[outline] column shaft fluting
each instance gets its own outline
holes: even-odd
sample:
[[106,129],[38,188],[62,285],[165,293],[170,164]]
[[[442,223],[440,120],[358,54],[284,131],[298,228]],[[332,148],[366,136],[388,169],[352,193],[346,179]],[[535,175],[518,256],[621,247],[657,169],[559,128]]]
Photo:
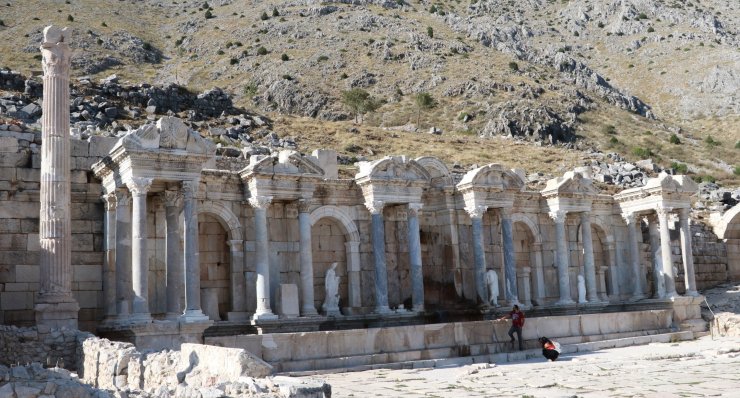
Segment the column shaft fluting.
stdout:
[[149,310],[148,295],[149,260],[148,245],[147,216],[147,194],[153,180],[146,178],[134,177],[127,184],[133,196],[132,213],[132,286],[134,294],[132,309],[135,320],[147,321],[151,319]]
[[651,259],[654,289],[654,298],[664,298],[666,293],[662,255],[660,233],[658,227],[657,220],[652,216],[647,218],[648,227],[650,242]]
[[665,279],[666,297],[674,297],[678,295],[675,286],[675,274],[673,269],[671,249],[670,238],[670,234],[668,222],[669,221],[668,217],[670,213],[671,209],[662,207],[657,208],[659,223],[663,268]]
[[482,222],[483,214],[486,212],[487,208],[483,206],[477,206],[473,208],[466,209],[472,219],[471,231],[474,256],[474,270],[476,291],[479,302],[487,306],[490,304],[490,300],[486,283],[486,264],[483,237],[483,231]]
[[569,259],[568,244],[566,230],[566,220],[567,214],[563,211],[557,211],[550,214],[555,224],[556,233],[555,235],[556,243],[558,280],[559,284],[559,299],[557,304],[573,304],[574,302],[571,297],[569,269]]
[[543,265],[542,260],[542,247],[541,243],[534,243],[532,247],[534,258],[535,265],[534,280],[534,285],[535,289],[534,298],[536,305],[540,306],[544,305],[544,301],[546,296],[545,291],[545,282]]
[[511,217],[507,209],[501,208],[499,212],[501,217],[501,224],[503,247],[503,254],[505,274],[505,297],[508,303],[513,305],[519,303],[519,298],[517,282],[517,274],[515,252],[513,241],[513,227]]
[[131,275],[131,261],[132,257],[131,244],[131,196],[129,192],[126,188],[121,188],[116,190],[116,198],[117,202],[116,215],[116,257],[115,261],[116,273],[116,302],[118,318],[125,321],[131,313],[131,302],[132,298],[131,289],[132,284]]
[[642,274],[641,269],[637,227],[638,218],[632,213],[622,215],[625,220],[628,234],[628,241],[630,252],[630,263],[632,271],[632,299],[635,300],[645,298],[645,294],[642,285]]
[[366,203],[366,206],[371,213],[372,225],[372,233],[373,253],[375,265],[374,273],[375,277],[375,312],[382,313],[389,311],[388,300],[388,292],[387,269],[385,254],[385,237],[383,213],[383,202],[376,201],[370,204]]
[[70,144],[69,139],[69,72],[71,51],[68,45],[69,37],[67,29],[63,30],[50,25],[43,32],[44,37],[41,47],[43,72],[42,134],[40,184],[40,217],[39,232],[40,254],[40,288],[35,307],[37,324],[59,327],[64,326],[76,329],[79,307],[72,295],[71,234]]
[[230,248],[230,252],[232,301],[232,310],[229,314],[229,320],[233,319],[242,319],[246,317],[247,301],[247,296],[245,291],[246,281],[244,270],[244,242],[241,240],[231,240],[227,242]]
[[250,203],[254,208],[256,250],[255,257],[257,278],[256,283],[256,293],[257,305],[254,317],[256,319],[275,318],[276,316],[272,313],[271,306],[269,250],[269,234],[267,222],[267,209],[272,201],[272,197],[257,196],[250,199]]
[[684,274],[686,295],[691,296],[698,296],[698,292],[696,286],[695,273],[692,248],[692,240],[689,219],[689,214],[690,210],[687,208],[681,208],[679,214],[680,226],[681,246],[682,258],[684,266]]
[[592,234],[589,212],[581,212],[581,223],[583,247],[585,280],[587,293],[587,301],[592,302],[599,302],[597,285],[596,270],[594,258]]
[[417,203],[409,204],[407,216],[408,228],[408,235],[409,255],[412,289],[412,302],[413,310],[418,312],[424,310],[424,293],[423,274],[419,225],[418,212],[423,205]]
[[183,313],[184,282],[185,276],[184,263],[182,260],[183,249],[181,244],[179,218],[181,199],[181,192],[168,190],[163,193],[165,208],[166,236],[165,238],[166,254],[166,282],[167,318],[175,318]]
[[314,282],[313,265],[312,248],[311,221],[309,211],[309,203],[306,201],[299,201],[298,207],[299,211],[298,218],[299,218],[300,260],[301,299],[301,314],[304,316],[316,315],[317,312],[314,300]]
[[103,196],[106,211],[105,216],[105,245],[106,255],[104,259],[103,280],[104,304],[104,308],[106,320],[113,319],[116,315],[116,224],[116,200],[115,193],[111,192]]
[[183,199],[184,231],[185,295],[185,310],[181,318],[184,322],[197,322],[206,321],[209,319],[202,311],[200,284],[200,272],[199,253],[198,222],[197,203],[196,194],[199,188],[199,180],[182,181]]

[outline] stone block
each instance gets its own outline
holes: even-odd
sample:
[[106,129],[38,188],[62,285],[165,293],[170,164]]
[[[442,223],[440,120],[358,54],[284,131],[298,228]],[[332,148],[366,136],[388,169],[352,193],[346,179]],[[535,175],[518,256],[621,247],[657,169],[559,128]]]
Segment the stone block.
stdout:
[[21,223],[19,219],[3,219],[0,223],[0,233],[14,233],[21,232]]
[[294,318],[299,316],[299,306],[298,287],[294,284],[281,284],[278,294],[278,313],[281,317],[290,318]]
[[73,264],[73,272],[74,276],[73,280],[77,282],[102,282],[102,268],[97,265],[79,265]]
[[17,139],[13,137],[0,137],[0,153],[9,153],[13,154],[17,153],[19,148]]
[[0,219],[6,218],[10,219],[15,218],[39,218],[40,204],[35,202],[1,201],[0,204]]
[[75,184],[87,184],[88,180],[87,176],[88,172],[83,170],[73,170],[71,171],[70,172],[70,183]]
[[0,180],[5,181],[15,181],[17,178],[17,172],[18,168],[12,167],[0,167]]
[[81,156],[85,157],[89,156],[89,142],[80,140],[79,139],[71,138],[70,141],[70,156],[76,157]]
[[24,168],[18,168],[16,174],[17,172],[17,178],[19,181],[32,182],[40,182],[40,169]]
[[27,234],[0,234],[0,250],[27,250]]
[[179,371],[183,371],[192,367],[196,367],[198,371],[188,372],[185,380],[187,384],[205,385],[187,377],[199,377],[204,381],[210,378],[217,379],[221,382],[235,382],[241,377],[249,377],[260,378],[268,376],[272,373],[272,366],[243,349],[218,347],[186,343],[181,345]]
[[40,269],[38,265],[15,265],[15,282],[38,282]]
[[29,284],[27,283],[5,283],[5,288],[3,289],[7,292],[25,292],[29,291]]
[[107,156],[110,151],[115,145],[118,142],[119,138],[115,137],[91,136],[88,141],[89,143],[89,156],[94,157],[99,157],[101,158]]
[[78,291],[73,292],[75,298],[79,304],[80,308],[85,308],[94,309],[99,307],[99,291]]
[[0,310],[6,311],[13,310],[28,310],[33,309],[33,292],[2,292],[0,295]]

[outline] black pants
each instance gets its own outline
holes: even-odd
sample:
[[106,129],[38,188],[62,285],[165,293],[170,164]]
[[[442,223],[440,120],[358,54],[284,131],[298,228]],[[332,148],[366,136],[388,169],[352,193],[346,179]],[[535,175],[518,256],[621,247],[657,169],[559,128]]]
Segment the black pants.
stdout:
[[549,360],[554,361],[558,358],[559,354],[559,352],[555,350],[547,349],[543,348],[542,353],[545,358]]
[[519,345],[519,350],[523,350],[522,333],[522,328],[517,326],[512,325],[509,330],[508,334],[511,339],[512,343],[514,342],[514,338],[513,334],[516,332]]

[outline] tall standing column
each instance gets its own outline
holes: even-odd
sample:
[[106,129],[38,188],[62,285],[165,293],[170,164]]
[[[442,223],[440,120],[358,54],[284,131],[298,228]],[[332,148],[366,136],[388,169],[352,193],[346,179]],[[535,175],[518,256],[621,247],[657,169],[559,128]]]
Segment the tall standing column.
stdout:
[[360,241],[349,241],[345,243],[348,273],[349,307],[352,308],[358,308],[362,306],[361,301],[360,254],[359,248],[360,246]]
[[227,315],[227,320],[245,320],[248,318],[246,302],[247,298],[245,290],[246,285],[246,281],[244,269],[244,241],[238,239],[226,241],[230,248],[230,263],[231,285],[231,310]]
[[532,247],[535,265],[534,276],[534,297],[535,305],[541,306],[544,305],[545,297],[545,282],[543,265],[542,260],[542,243],[534,243]]
[[423,273],[418,212],[422,207],[422,203],[410,203],[408,206],[407,216],[408,226],[408,234],[409,256],[411,274],[412,290],[412,301],[413,311],[420,312],[424,311],[424,296]]
[[149,308],[148,297],[149,255],[147,245],[148,241],[147,222],[147,207],[146,203],[147,195],[152,183],[152,178],[133,177],[126,183],[133,196],[132,215],[132,284],[134,295],[132,309],[132,320],[146,322],[151,320]]
[[513,241],[513,229],[511,217],[508,209],[500,208],[499,212],[501,220],[502,237],[503,245],[503,254],[505,274],[505,297],[508,303],[512,305],[519,303],[519,299],[517,281],[517,276],[515,252]]
[[476,290],[479,302],[487,306],[491,303],[488,293],[488,289],[486,285],[486,264],[483,237],[482,218],[487,210],[487,206],[472,206],[465,209],[468,213],[472,222],[472,236],[474,256],[474,271],[476,286]]
[[309,211],[311,203],[307,200],[299,200],[298,207],[299,212],[298,216],[299,220],[300,258],[301,297],[301,314],[304,316],[312,316],[318,314],[315,306],[314,297],[314,279],[312,249],[311,224]]
[[182,181],[183,199],[184,231],[185,275],[185,310],[181,318],[181,322],[208,322],[210,318],[202,312],[201,302],[200,273],[198,237],[198,225],[197,204],[195,196],[199,188],[199,180]]
[[562,305],[575,304],[571,297],[569,269],[569,254],[565,222],[568,214],[562,210],[557,210],[549,214],[555,225],[556,232],[555,237],[556,241],[557,263],[558,277],[560,297],[556,304]]
[[651,256],[653,270],[654,298],[664,298],[666,293],[662,256],[661,241],[657,221],[653,215],[645,218],[648,226],[650,242]]
[[256,293],[257,305],[253,319],[257,320],[264,319],[276,319],[277,315],[273,314],[270,304],[270,275],[269,252],[269,236],[267,222],[267,210],[272,200],[272,196],[256,196],[249,199],[250,203],[254,209],[256,250],[256,270],[257,274],[256,289]]
[[71,230],[70,205],[71,201],[70,180],[69,103],[69,71],[71,50],[67,44],[70,40],[68,28],[63,29],[53,26],[47,26],[43,32],[43,41],[40,48],[42,54],[43,82],[41,165],[40,180],[40,223],[39,227],[40,253],[40,290],[36,302],[35,311],[37,325],[77,328],[79,306],[72,295]]
[[383,213],[384,202],[380,201],[375,201],[371,202],[366,202],[365,205],[371,214],[372,222],[372,231],[373,253],[375,264],[375,312],[380,314],[389,312],[388,295],[387,268],[385,254],[385,237]]
[[605,293],[609,296],[603,299],[606,301],[611,298],[619,298],[619,286],[617,254],[616,246],[614,241],[610,240],[607,243],[607,247],[609,262],[609,267],[607,268],[609,273],[609,283],[610,289]]
[[681,245],[682,258],[684,266],[684,273],[686,296],[698,296],[699,294],[696,287],[694,263],[693,264],[692,241],[690,227],[689,216],[690,208],[681,208],[679,213]]
[[166,256],[166,310],[168,319],[174,319],[178,317],[183,313],[184,281],[185,277],[184,266],[182,259],[183,249],[181,245],[179,219],[180,208],[182,200],[182,195],[181,191],[167,190],[162,193],[163,200],[165,207],[166,237],[165,236]]
[[638,219],[634,213],[626,213],[622,215],[626,223],[628,234],[628,241],[630,252],[630,263],[633,276],[632,280],[633,284],[632,289],[632,300],[637,300],[645,298],[645,294],[642,285],[642,275],[640,263],[640,255],[639,251],[637,229]]
[[517,278],[521,280],[522,292],[522,296],[523,304],[529,307],[532,305],[531,296],[531,267],[521,267],[521,273],[517,274]]
[[116,296],[117,316],[120,321],[127,321],[131,312],[131,256],[131,197],[130,192],[125,188],[120,188],[115,191],[117,204],[116,213],[116,252],[115,256],[116,278]]
[[590,212],[580,212],[581,222],[584,260],[584,267],[587,296],[587,301],[592,302],[597,302],[599,301],[593,247],[592,234],[590,220]]
[[671,298],[678,296],[675,287],[675,274],[673,269],[670,239],[670,234],[668,222],[668,217],[672,209],[662,206],[658,206],[657,211],[659,222],[662,258],[663,264],[663,268],[665,279],[666,297]]
[[116,308],[116,236],[116,196],[114,192],[110,192],[103,196],[106,211],[105,216],[105,227],[104,231],[105,235],[105,247],[106,255],[104,259],[103,276],[104,308],[105,321],[112,321],[115,317],[117,313]]

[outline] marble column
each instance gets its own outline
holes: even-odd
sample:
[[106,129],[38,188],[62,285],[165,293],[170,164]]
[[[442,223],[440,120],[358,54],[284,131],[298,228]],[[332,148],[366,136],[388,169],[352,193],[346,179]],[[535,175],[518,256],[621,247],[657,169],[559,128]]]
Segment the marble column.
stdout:
[[519,274],[516,276],[521,279],[522,293],[523,304],[528,307],[532,307],[531,296],[531,267],[522,267]]
[[362,306],[361,302],[360,253],[359,249],[360,243],[359,241],[347,241],[345,245],[347,262],[348,276],[349,304],[349,308],[358,308]]
[[116,256],[115,260],[116,274],[116,308],[118,319],[122,321],[127,321],[131,312],[131,288],[132,284],[131,277],[131,259],[132,255],[131,246],[131,196],[129,191],[125,188],[120,188],[115,191],[117,204],[116,211]]
[[675,286],[675,275],[672,262],[672,257],[670,240],[669,221],[669,215],[672,209],[663,206],[659,206],[656,211],[658,215],[660,234],[662,258],[665,281],[666,297],[671,298],[678,296]]
[[310,201],[301,199],[298,203],[300,261],[301,299],[301,307],[300,311],[302,316],[311,316],[318,315],[315,305],[314,298],[314,274],[313,267],[312,246],[310,210]]
[[651,255],[651,263],[653,266],[653,270],[654,298],[660,299],[665,297],[666,292],[662,257],[661,248],[661,241],[657,221],[653,215],[645,218],[648,225]]
[[698,296],[699,294],[696,287],[694,263],[693,264],[692,241],[689,216],[690,210],[689,208],[681,208],[679,212],[681,247],[682,257],[684,268],[684,278],[686,294],[688,296]]
[[645,298],[642,281],[643,276],[641,270],[639,246],[638,245],[638,226],[639,220],[634,213],[626,213],[622,215],[625,221],[628,233],[628,241],[630,252],[630,263],[632,271],[632,300],[637,300]]
[[183,201],[184,229],[184,237],[185,293],[185,310],[181,317],[181,322],[187,323],[202,322],[210,322],[209,317],[203,313],[201,303],[200,275],[198,218],[196,194],[199,188],[199,180],[182,181]]
[[424,292],[423,277],[422,260],[420,238],[420,230],[418,217],[418,213],[422,207],[422,203],[409,203],[407,212],[408,230],[409,260],[411,274],[412,296],[412,303],[413,311],[418,312],[424,311]]
[[488,293],[488,289],[486,285],[486,264],[483,237],[482,218],[487,210],[487,206],[473,206],[465,209],[468,213],[472,222],[472,240],[474,255],[474,271],[476,286],[476,290],[478,297],[478,302],[486,306],[490,304]]
[[609,274],[609,282],[610,290],[607,291],[608,298],[618,298],[620,293],[619,286],[617,253],[616,246],[614,241],[608,240],[607,243],[607,247],[609,262],[608,272]]
[[181,245],[179,218],[182,197],[182,192],[173,190],[166,190],[161,194],[165,208],[165,212],[166,234],[165,238],[166,256],[166,317],[169,319],[175,319],[181,315],[183,311],[184,283],[185,275],[184,264],[182,260],[183,249]]
[[597,282],[599,299],[602,301],[607,302],[609,299],[607,294],[606,283],[606,279],[605,274],[608,267],[602,266],[598,266],[596,272],[596,278]]
[[104,259],[103,274],[104,310],[105,321],[110,321],[114,319],[116,315],[116,274],[115,270],[116,266],[115,258],[116,254],[116,197],[114,192],[110,192],[103,196],[105,207],[104,232],[105,230],[105,250],[106,254]]
[[254,196],[249,201],[254,210],[256,242],[256,270],[257,274],[256,289],[256,293],[257,305],[253,319],[257,320],[268,319],[277,319],[277,315],[273,314],[270,303],[270,275],[269,252],[269,235],[267,221],[267,210],[272,200],[272,196]]
[[373,253],[375,264],[375,312],[380,314],[389,312],[388,299],[388,293],[387,270],[385,254],[385,240],[383,212],[384,203],[381,201],[373,201],[372,203],[366,202],[365,205],[371,214],[372,222],[372,233]]
[[535,305],[541,306],[544,305],[545,297],[545,282],[543,265],[542,258],[542,243],[534,243],[532,247],[535,266],[534,275],[534,297]]
[[67,28],[63,29],[53,26],[47,26],[43,32],[43,41],[40,48],[42,54],[43,80],[41,168],[40,175],[40,219],[39,230],[40,252],[40,284],[39,293],[36,299],[35,314],[37,325],[77,328],[79,306],[72,294],[72,281],[71,248],[72,244],[71,227],[70,149],[69,134],[69,72],[71,51],[68,45],[71,33]]
[[133,177],[126,183],[132,194],[133,199],[132,210],[132,243],[131,247],[132,251],[132,286],[134,295],[133,299],[131,320],[139,322],[147,322],[151,321],[148,298],[149,262],[147,220],[147,195],[153,181],[151,178]]
[[508,209],[504,208],[499,208],[499,213],[501,221],[502,239],[505,280],[505,298],[510,305],[514,305],[519,303],[519,299],[517,281],[517,274],[515,252],[513,241],[513,227],[510,213]]
[[227,314],[227,319],[231,321],[234,320],[245,320],[248,318],[246,302],[247,298],[245,290],[246,286],[246,281],[244,271],[244,242],[240,239],[226,241],[230,248],[230,271],[231,279],[230,283],[231,293],[231,310]]
[[569,254],[566,230],[566,225],[567,213],[562,210],[549,212],[549,215],[554,222],[556,231],[555,237],[556,241],[557,263],[558,279],[560,296],[556,304],[561,305],[567,305],[576,303],[571,298],[569,268]]
[[597,302],[600,300],[598,296],[597,282],[593,248],[593,242],[590,219],[590,212],[580,212],[582,234],[584,267],[585,279],[587,294],[587,302]]

